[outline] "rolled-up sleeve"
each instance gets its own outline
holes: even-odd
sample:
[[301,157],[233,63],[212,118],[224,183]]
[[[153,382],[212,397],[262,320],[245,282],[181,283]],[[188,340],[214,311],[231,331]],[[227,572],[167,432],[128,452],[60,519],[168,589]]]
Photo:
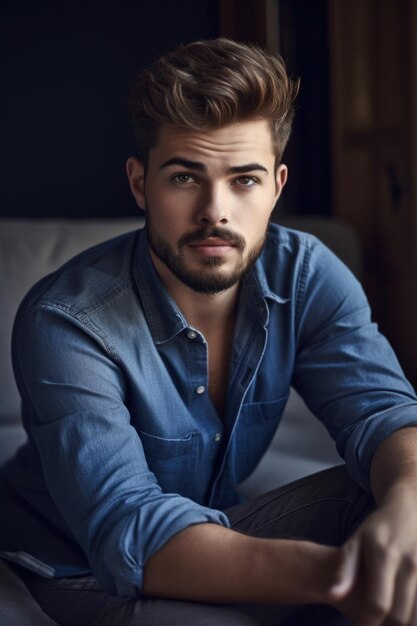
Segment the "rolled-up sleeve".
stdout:
[[345,460],[351,474],[360,485],[369,490],[369,471],[373,455],[382,440],[398,429],[417,425],[417,400],[414,390],[405,378],[391,346],[372,321],[368,302],[359,283],[351,273],[324,245],[312,238],[306,247],[297,296],[297,338],[298,344],[294,380],[294,385],[304,398],[310,408],[325,425],[336,442],[339,452]]
[[[104,339],[85,327],[62,308],[37,303],[36,307],[28,307],[18,315],[14,329],[13,358],[16,378],[23,401],[25,424],[40,454],[46,484],[51,496],[73,535],[84,550],[100,585],[110,594],[134,597],[141,594],[144,566],[149,558],[177,533],[191,525],[209,522],[228,526],[227,517],[219,511],[205,507],[175,493],[164,493],[148,466],[140,438],[132,424],[128,406],[129,391],[121,365],[113,359]],[[161,393],[156,388],[148,393]]]

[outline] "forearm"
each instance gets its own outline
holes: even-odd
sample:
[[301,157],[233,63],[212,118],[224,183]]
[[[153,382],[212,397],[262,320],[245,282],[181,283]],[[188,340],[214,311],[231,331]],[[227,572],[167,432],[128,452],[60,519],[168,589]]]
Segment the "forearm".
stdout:
[[[151,557],[145,566],[144,585],[145,595],[194,601],[227,603],[240,602],[279,603],[327,603],[330,589],[341,558],[339,550],[309,542],[273,539],[261,539],[247,536],[215,524],[199,524],[188,528],[174,536],[165,546]],[[417,428],[407,428],[398,431],[386,438],[374,455],[371,470],[371,482],[376,500],[390,509],[397,507],[395,503],[417,486]]]
[[188,528],[176,535],[148,561],[145,567],[144,594],[152,596],[206,602],[231,603],[235,602],[274,603],[307,603],[322,602],[339,557],[337,549],[302,541],[253,538],[215,524],[200,524]]
[[417,489],[417,427],[408,427],[398,430],[392,434],[383,441],[377,450],[372,461],[370,476],[373,493],[377,503],[380,503],[397,492],[410,489]]

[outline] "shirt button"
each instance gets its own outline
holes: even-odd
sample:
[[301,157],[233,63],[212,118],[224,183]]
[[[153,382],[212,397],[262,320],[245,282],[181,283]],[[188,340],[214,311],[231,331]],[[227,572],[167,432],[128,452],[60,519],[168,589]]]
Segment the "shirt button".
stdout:
[[197,337],[197,333],[194,331],[191,330],[187,332],[187,337],[192,340],[196,338]]
[[204,386],[198,386],[196,389],[196,393],[200,395],[204,393],[206,389]]
[[220,442],[222,438],[222,434],[220,433],[216,433],[213,438],[216,443]]

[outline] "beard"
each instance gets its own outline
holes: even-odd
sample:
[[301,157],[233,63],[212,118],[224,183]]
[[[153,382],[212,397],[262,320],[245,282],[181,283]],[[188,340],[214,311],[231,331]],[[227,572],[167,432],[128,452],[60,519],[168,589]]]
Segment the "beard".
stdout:
[[[262,236],[253,246],[244,259],[243,254],[246,247],[246,242],[244,238],[230,229],[211,226],[203,227],[192,233],[184,235],[178,242],[176,252],[165,239],[156,233],[150,218],[151,211],[147,211],[146,229],[150,247],[153,252],[179,280],[196,292],[213,295],[229,289],[238,283],[258,259],[265,245],[267,233],[267,228]],[[207,239],[211,237],[215,237],[231,243],[240,255],[233,268],[226,272],[221,268],[225,262],[223,258],[212,256],[199,258],[200,267],[194,270],[187,267],[186,259],[184,257],[184,247],[192,243]]]

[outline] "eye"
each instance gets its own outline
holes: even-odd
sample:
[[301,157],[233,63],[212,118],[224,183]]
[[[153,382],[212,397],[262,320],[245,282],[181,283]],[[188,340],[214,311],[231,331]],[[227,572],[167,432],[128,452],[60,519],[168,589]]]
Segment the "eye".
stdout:
[[238,185],[249,188],[254,186],[258,184],[260,182],[259,181],[256,177],[252,176],[242,176],[236,179],[235,180],[235,181]]
[[194,177],[188,174],[184,173],[180,173],[173,176],[172,176],[171,180],[178,185],[186,185],[196,181],[195,180]]

